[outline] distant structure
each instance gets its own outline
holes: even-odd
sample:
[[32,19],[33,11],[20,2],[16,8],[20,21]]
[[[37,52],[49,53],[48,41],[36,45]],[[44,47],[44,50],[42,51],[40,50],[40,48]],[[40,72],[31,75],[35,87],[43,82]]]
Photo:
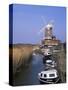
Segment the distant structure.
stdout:
[[58,40],[57,41],[56,36],[53,35],[53,30],[52,32],[53,28],[53,25],[50,23],[46,25],[44,29],[44,39],[42,40],[42,44],[45,45],[49,46],[58,45],[60,44],[60,40]]

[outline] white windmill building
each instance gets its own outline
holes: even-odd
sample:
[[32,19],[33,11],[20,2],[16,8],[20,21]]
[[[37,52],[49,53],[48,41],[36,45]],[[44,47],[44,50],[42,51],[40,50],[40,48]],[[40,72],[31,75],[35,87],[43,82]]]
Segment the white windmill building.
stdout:
[[53,25],[51,24],[47,24],[45,28],[45,39],[52,39],[53,34],[52,33]]
[[44,37],[42,41],[42,44],[45,45],[50,46],[59,45],[60,44],[60,40],[56,39],[56,36],[53,35],[53,24],[51,22],[46,25],[45,26],[44,28],[43,26],[44,33]]

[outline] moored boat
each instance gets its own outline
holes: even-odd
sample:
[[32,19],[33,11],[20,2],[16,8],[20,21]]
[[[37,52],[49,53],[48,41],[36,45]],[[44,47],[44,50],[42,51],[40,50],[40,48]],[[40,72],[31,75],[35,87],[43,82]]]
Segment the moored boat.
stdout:
[[38,78],[41,83],[47,83],[48,84],[55,83],[59,82],[59,75],[57,70],[56,69],[52,69],[50,70],[42,71],[39,73],[38,74]]

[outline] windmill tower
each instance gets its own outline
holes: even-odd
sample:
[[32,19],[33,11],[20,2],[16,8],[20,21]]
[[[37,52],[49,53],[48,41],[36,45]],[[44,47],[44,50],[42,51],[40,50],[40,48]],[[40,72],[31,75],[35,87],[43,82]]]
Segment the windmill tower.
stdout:
[[42,41],[43,46],[44,45],[51,46],[55,45],[59,45],[60,41],[61,40],[56,39],[56,36],[53,35],[53,24],[52,23],[48,23],[44,28],[44,39]]
[[43,16],[42,15],[42,19],[44,23],[44,27],[43,25],[42,29],[40,29],[40,32],[43,32],[44,35],[42,40],[41,41],[41,45],[44,46],[55,46],[60,44],[61,42],[58,38],[57,40],[55,35],[53,35],[54,22],[54,20],[50,20],[48,24],[47,25]]
[[53,25],[49,23],[50,24],[47,24],[45,28],[45,33],[44,31],[45,35],[45,37],[44,35],[45,39],[52,39],[53,33],[52,35]]

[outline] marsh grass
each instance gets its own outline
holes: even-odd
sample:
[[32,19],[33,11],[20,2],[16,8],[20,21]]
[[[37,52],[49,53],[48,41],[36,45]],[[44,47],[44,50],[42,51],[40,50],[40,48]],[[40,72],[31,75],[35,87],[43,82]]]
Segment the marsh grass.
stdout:
[[20,45],[16,44],[18,45],[13,45],[13,47],[11,48],[9,48],[9,56],[11,61],[12,59],[13,69],[13,74],[16,74],[16,72],[19,72],[22,68],[26,66],[27,67],[31,61],[31,59],[33,51],[33,46],[31,45]]

